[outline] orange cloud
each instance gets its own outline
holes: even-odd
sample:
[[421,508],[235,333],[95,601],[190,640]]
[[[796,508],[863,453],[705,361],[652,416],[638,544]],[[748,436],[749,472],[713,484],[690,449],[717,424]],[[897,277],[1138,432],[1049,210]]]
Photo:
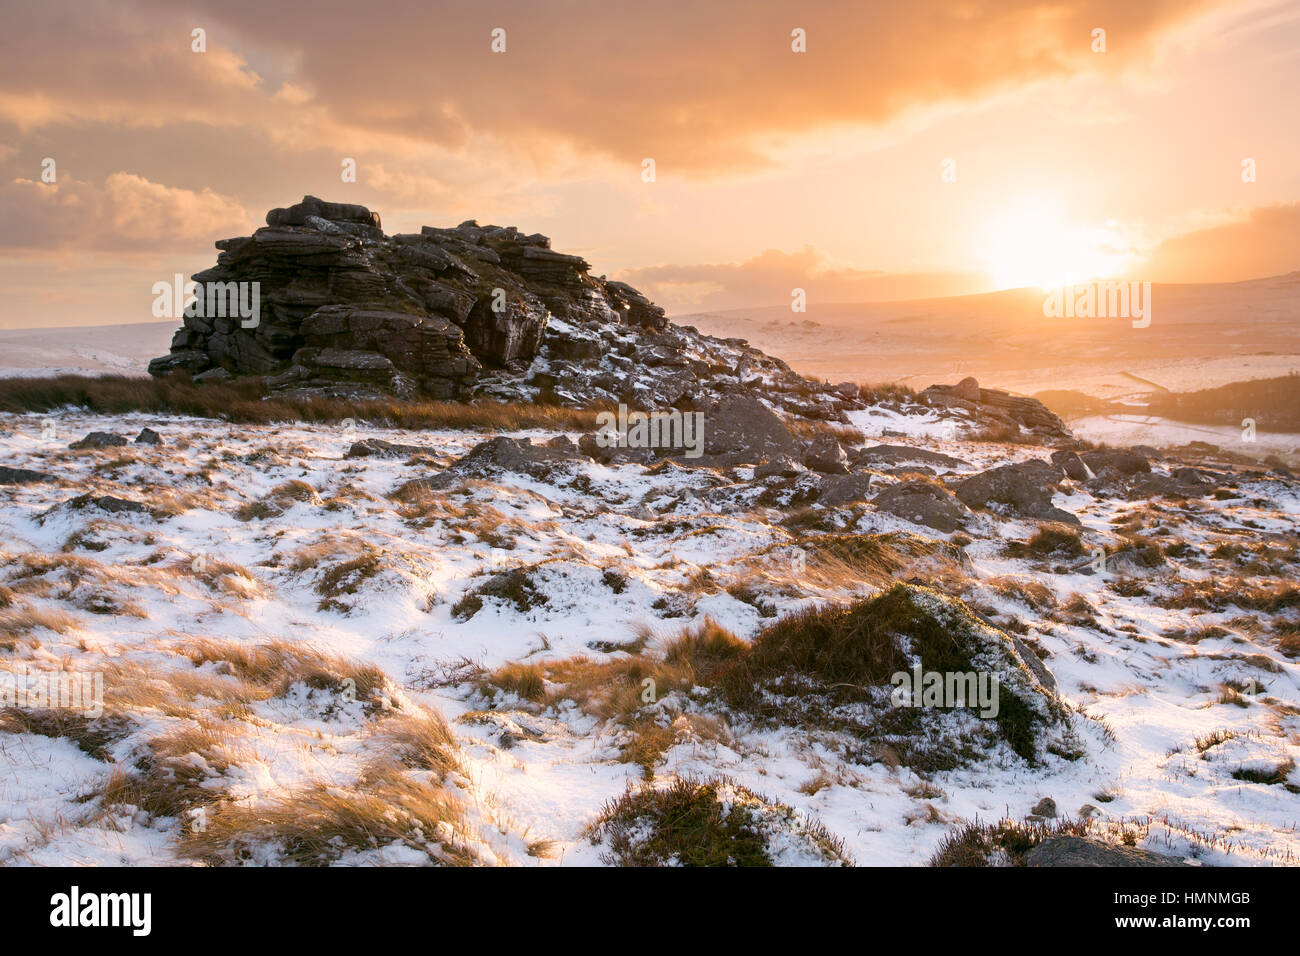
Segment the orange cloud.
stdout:
[[1240,220],[1167,239],[1156,248],[1141,271],[1147,279],[1165,282],[1229,282],[1282,274],[1300,269],[1300,202],[1253,207]]
[[109,175],[102,187],[70,179],[47,183],[18,178],[0,188],[0,206],[6,214],[0,218],[0,248],[14,256],[46,255],[64,250],[130,252],[166,250],[176,243],[196,243],[246,232],[251,223],[240,204],[207,188],[197,192],[158,184],[131,173],[120,172]]
[[952,273],[897,274],[833,267],[811,245],[794,254],[772,249],[738,264],[663,265],[632,270],[619,276],[643,291],[673,314],[789,304],[794,288],[804,289],[809,303],[821,304],[880,301],[957,295],[983,290],[986,282],[981,276]]
[[[0,42],[0,117],[25,128],[75,117],[149,125],[186,119],[221,124],[258,124],[282,140],[329,125],[457,149],[486,134],[510,149],[544,157],[543,142],[632,164],[655,157],[662,175],[752,168],[767,162],[761,143],[834,124],[886,122],[910,108],[981,97],[1038,80],[1144,67],[1161,32],[1215,4],[1212,0],[1004,0],[995,4],[952,2],[849,5],[821,0],[795,6],[775,0],[704,4],[679,0],[617,6],[615,17],[604,0],[573,0],[562,7],[492,0],[471,4],[390,3],[369,14],[354,4],[314,4],[308,17],[295,5],[229,0],[196,0],[184,14],[161,0],[119,6],[51,1],[26,9],[23,27]],[[197,25],[207,29],[208,53],[190,53],[189,33]],[[1091,52],[1091,31],[1100,26],[1112,37],[1104,57]],[[791,52],[793,29],[806,30],[807,53]],[[505,29],[506,52],[491,52],[492,29]]]

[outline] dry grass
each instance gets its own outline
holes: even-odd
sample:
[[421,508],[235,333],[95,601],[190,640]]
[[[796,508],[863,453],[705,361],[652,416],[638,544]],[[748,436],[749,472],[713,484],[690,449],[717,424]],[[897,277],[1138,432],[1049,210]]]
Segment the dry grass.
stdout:
[[217,674],[227,674],[249,684],[271,689],[275,696],[283,695],[293,684],[302,683],[313,689],[350,693],[373,709],[382,706],[383,696],[392,686],[386,675],[376,667],[351,661],[336,654],[309,646],[278,640],[252,645],[198,638],[187,641],[176,649],[198,667],[210,663]]
[[1274,613],[1300,607],[1300,587],[1287,582],[1277,581],[1264,584],[1255,584],[1242,577],[1221,576],[1201,581],[1184,582],[1178,592],[1168,597],[1155,598],[1155,603],[1167,608],[1222,611],[1234,606],[1249,610]]
[[900,532],[881,534],[828,533],[798,538],[789,546],[780,546],[758,554],[743,562],[741,581],[751,589],[797,596],[840,597],[847,593],[861,593],[868,588],[882,588],[901,578],[920,577],[944,584],[945,589],[959,593],[969,580],[962,566],[960,549],[940,541]]
[[815,419],[793,418],[784,423],[796,437],[806,440],[827,437],[833,438],[845,446],[862,445],[866,439],[864,433],[859,429],[846,424]]
[[465,837],[464,813],[458,800],[442,787],[423,784],[395,771],[370,776],[364,790],[317,785],[277,797],[261,807],[227,803],[212,810],[201,829],[190,828],[182,850],[187,856],[214,865],[273,859],[291,865],[316,866],[334,863],[347,851],[368,851],[399,843],[426,855],[430,863],[457,866],[473,865],[477,858]]
[[988,580],[988,585],[993,591],[1003,597],[1017,601],[1034,611],[1049,610],[1055,608],[1059,603],[1055,592],[1041,581],[1033,577],[1004,575]]
[[0,647],[16,644],[18,638],[29,635],[34,632],[45,631],[62,634],[80,626],[77,618],[63,611],[37,608],[30,605],[11,607],[0,612]]
[[322,398],[287,398],[268,391],[257,379],[222,385],[193,385],[183,373],[161,379],[114,376],[63,375],[50,377],[0,379],[0,412],[46,412],[69,406],[103,414],[146,413],[218,419],[235,423],[262,424],[291,422],[340,423],[347,419],[376,427],[489,431],[536,429],[588,431],[593,427],[593,410],[522,404],[380,400],[354,402]]
[[319,507],[323,502],[315,488],[306,482],[296,479],[284,483],[272,489],[265,498],[244,503],[236,510],[236,517],[242,521],[259,520],[278,516],[297,502]]
[[586,832],[593,844],[604,842],[609,847],[603,857],[607,863],[623,866],[687,866],[768,867],[774,864],[769,842],[776,831],[797,834],[826,865],[853,865],[840,841],[815,820],[797,817],[787,805],[779,804],[721,777],[704,781],[681,779],[662,789],[651,786],[628,790],[622,797],[609,802]]
[[355,595],[366,581],[378,575],[383,568],[382,559],[385,553],[380,549],[368,547],[362,553],[328,567],[317,581],[314,590],[321,597],[317,610],[347,612],[351,606],[343,600],[344,596]]
[[242,731],[238,724],[201,716],[172,731],[151,740],[145,752],[130,770],[120,768],[115,771],[101,792],[101,805],[105,807],[130,806],[138,808],[154,816],[179,819],[184,827],[192,824],[194,812],[228,798],[224,790],[211,784],[239,761],[238,738]]
[[969,823],[945,837],[927,865],[934,867],[985,867],[999,861],[1011,866],[1023,866],[1027,853],[1050,837],[1058,835],[1088,836],[1092,827],[1088,820],[1073,821],[1066,819],[1050,824],[1023,822],[1004,819],[993,824]]
[[1082,556],[1085,550],[1079,532],[1063,524],[1054,523],[1042,525],[1032,537],[1023,542],[1015,541],[1007,544],[1004,551],[1009,557],[1032,557],[1045,558],[1051,556],[1061,558],[1076,558]]
[[98,718],[91,718],[66,708],[48,709],[6,708],[0,711],[0,732],[38,735],[50,738],[68,739],[87,755],[106,762],[113,762],[109,750],[110,746],[129,734],[133,723],[119,715],[103,715]]
[[749,645],[708,619],[667,644],[660,655],[644,652],[608,661],[583,657],[529,664],[513,663],[478,677],[479,690],[485,693],[504,692],[544,708],[572,700],[582,711],[598,718],[629,721],[645,704],[654,702],[674,692],[688,692],[694,687],[713,683],[719,673],[745,654]]

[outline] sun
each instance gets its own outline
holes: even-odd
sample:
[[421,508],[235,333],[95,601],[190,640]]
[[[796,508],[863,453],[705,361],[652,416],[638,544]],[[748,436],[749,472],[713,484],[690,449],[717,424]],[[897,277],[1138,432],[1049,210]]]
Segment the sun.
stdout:
[[1029,287],[1048,289],[1116,275],[1128,264],[1128,257],[1118,250],[1122,246],[1112,227],[1091,228],[1070,223],[1052,205],[1042,202],[1025,202],[994,219],[982,251],[987,275],[999,289]]

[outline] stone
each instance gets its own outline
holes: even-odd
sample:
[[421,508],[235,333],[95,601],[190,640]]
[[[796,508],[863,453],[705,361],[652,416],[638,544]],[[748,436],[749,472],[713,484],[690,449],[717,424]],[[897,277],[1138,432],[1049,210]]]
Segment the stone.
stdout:
[[810,469],[821,473],[841,475],[849,473],[848,459],[844,449],[836,439],[828,435],[822,435],[811,440],[804,451],[803,464]]
[[0,466],[0,484],[30,484],[50,482],[57,480],[55,476],[34,470],[23,468],[17,468],[5,466]]
[[68,506],[75,509],[79,509],[91,506],[112,514],[149,513],[149,508],[146,504],[132,500],[109,495],[98,495],[85,494],[75,498],[68,502]]
[[160,434],[156,431],[145,426],[136,437],[133,442],[140,444],[145,444],[160,445],[164,443]]
[[969,469],[973,467],[969,462],[941,453],[904,445],[880,444],[863,448],[852,461],[854,466],[896,465],[913,463],[941,467],[947,470]]
[[407,458],[419,455],[436,455],[434,449],[424,446],[388,442],[380,439],[370,438],[356,441],[344,455],[345,458],[374,457],[394,458],[401,457]]
[[921,400],[934,406],[958,409],[968,413],[980,424],[1007,426],[1022,430],[1043,438],[1064,440],[1072,438],[1070,431],[1061,419],[1041,402],[1029,397],[1012,395],[1004,391],[980,387],[975,379],[969,377],[954,385],[932,385],[921,393]]
[[817,494],[817,502],[829,508],[843,507],[858,502],[867,500],[871,494],[874,476],[869,474],[847,474],[824,476]]
[[1144,456],[1127,451],[1107,450],[1084,452],[1080,457],[1090,470],[1099,477],[1115,477],[1135,475],[1141,473],[1149,473],[1151,469],[1149,461]]
[[1057,806],[1054,800],[1049,797],[1044,797],[1036,803],[1030,812],[1036,816],[1044,818],[1055,818],[1057,815]]
[[787,456],[778,456],[774,459],[762,462],[754,468],[754,478],[758,480],[770,477],[790,477],[798,474],[805,470],[804,466]]
[[76,450],[123,446],[128,444],[127,437],[114,433],[97,431],[93,431],[81,439],[69,445],[70,449]]
[[1069,450],[1060,450],[1052,454],[1051,461],[1063,470],[1066,476],[1073,480],[1081,482],[1091,480],[1095,475],[1084,461],[1076,452]]
[[889,486],[874,498],[872,502],[876,509],[945,533],[952,532],[964,527],[969,516],[969,510],[947,489],[933,482],[918,481],[901,481]]
[[442,472],[429,478],[407,483],[399,489],[399,493],[422,486],[432,489],[444,489],[460,483],[469,478],[492,478],[506,472],[529,476],[541,480],[550,479],[557,468],[567,464],[591,460],[579,447],[566,437],[562,442],[535,446],[529,438],[519,439],[500,436],[480,443]]
[[1076,525],[1081,524],[1077,516],[1053,505],[1049,485],[1064,477],[1064,472],[1047,462],[1033,460],[1020,464],[1000,466],[965,479],[956,485],[955,492],[958,498],[970,508],[983,508],[1007,514],[1014,517],[1063,522]]
[[1151,851],[1109,843],[1095,838],[1065,835],[1050,836],[1026,854],[1024,860],[1026,866],[1037,867],[1173,867],[1185,865],[1181,859]]
[[960,399],[973,403],[979,403],[981,399],[981,390],[978,381],[973,377],[968,376],[952,387],[951,394]]
[[210,384],[228,382],[234,380],[234,375],[228,370],[224,368],[211,368],[192,377],[195,384]]
[[801,444],[782,421],[757,397],[743,392],[723,395],[707,404],[703,411],[704,435],[704,461],[697,459],[696,463],[727,466],[768,461],[780,457],[802,459]]

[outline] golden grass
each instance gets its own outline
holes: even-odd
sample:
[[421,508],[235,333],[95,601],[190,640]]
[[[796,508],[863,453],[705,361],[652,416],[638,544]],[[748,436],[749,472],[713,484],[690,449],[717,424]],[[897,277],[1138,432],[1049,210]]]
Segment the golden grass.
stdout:
[[503,431],[535,429],[593,431],[595,408],[588,410],[527,404],[412,401],[394,399],[353,402],[323,398],[288,398],[269,391],[256,379],[226,384],[194,385],[183,373],[165,378],[65,375],[40,378],[0,378],[0,412],[45,412],[70,406],[104,414],[145,413],[219,419],[244,425],[295,422],[338,423],[348,419],[378,427],[414,429],[490,430]]
[[182,848],[185,855],[210,864],[235,863],[249,858],[253,850],[274,848],[276,859],[296,866],[329,865],[347,851],[367,851],[399,843],[425,854],[432,864],[469,866],[478,861],[465,836],[464,814],[458,800],[443,788],[419,783],[395,771],[371,777],[364,790],[316,785],[277,797],[265,805],[251,806],[229,803],[213,808],[202,829],[190,829]]
[[273,689],[276,695],[282,694],[299,681],[314,689],[351,690],[359,701],[374,703],[380,694],[391,686],[387,676],[377,667],[348,660],[339,655],[310,646],[277,639],[256,646],[194,637],[176,649],[197,666],[213,664],[217,672],[231,675],[245,682]]

